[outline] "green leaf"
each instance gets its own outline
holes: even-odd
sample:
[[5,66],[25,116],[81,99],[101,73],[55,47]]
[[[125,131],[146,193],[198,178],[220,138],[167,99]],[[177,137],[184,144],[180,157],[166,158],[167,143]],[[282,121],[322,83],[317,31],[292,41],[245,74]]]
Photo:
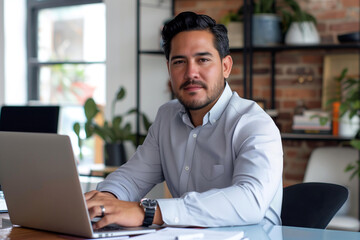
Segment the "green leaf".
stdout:
[[145,114],[142,114],[142,117],[145,129],[148,131],[152,123],[151,123]]
[[122,130],[121,126],[122,120],[123,118],[120,116],[118,116],[113,119],[112,127],[114,132],[117,139],[123,140],[122,137]]
[[98,108],[93,98],[88,98],[90,99],[87,99],[84,105],[84,109],[85,115],[87,119],[87,121],[91,121],[96,115],[100,110]]
[[[139,112],[137,108],[133,108],[128,111],[122,115],[115,115],[115,104],[119,101],[125,98],[126,92],[124,87],[120,87],[115,97],[112,102],[111,121],[104,120],[103,125],[99,125],[94,121],[94,117],[100,112],[101,112],[92,98],[87,99],[84,105],[84,110],[87,120],[84,126],[86,138],[89,138],[95,134],[102,138],[105,142],[109,143],[113,143],[127,141],[131,141],[136,147],[136,133],[132,133],[132,125],[129,123],[123,124],[125,116],[131,114],[140,114],[142,118],[141,122],[144,126],[147,131],[151,124],[145,115]],[[82,144],[80,136],[81,129],[81,125],[79,124],[74,124],[73,128],[74,132],[78,135],[79,145],[80,147]],[[146,138],[146,134],[140,136],[140,143]]]
[[123,130],[126,136],[127,136],[131,134],[131,128],[132,128],[130,123],[127,123],[124,128]]
[[107,121],[105,121],[104,124],[103,128],[99,128],[100,133],[104,135],[106,139],[106,140],[104,141],[109,142],[115,143],[118,139],[116,137],[115,132],[114,132],[112,127],[109,125]]
[[116,98],[116,100],[121,100],[125,97],[126,93],[125,89],[122,87],[121,86],[117,93]]
[[348,69],[346,68],[344,68],[341,73],[340,76],[335,78],[335,80],[339,82],[343,81],[343,80],[345,77],[348,71]]
[[348,172],[354,169],[356,167],[352,164],[348,164],[345,169],[345,172]]
[[320,124],[323,126],[328,122],[329,118],[327,117],[322,116],[318,119],[320,120]]
[[85,125],[84,129],[85,127],[86,138],[90,138],[92,136],[94,132],[94,127],[92,123],[90,122],[86,122]]
[[356,139],[353,139],[350,141],[350,145],[356,149],[360,150],[360,140]]
[[80,127],[81,129],[80,124],[79,122],[75,122],[73,125],[73,130],[76,134],[79,138],[80,136]]
[[117,93],[116,92],[116,96],[115,99],[112,101],[111,114],[112,119],[115,115],[115,109],[116,103],[124,98],[126,94],[126,92],[124,88],[125,87],[120,87]]
[[329,117],[325,116],[322,116],[318,114],[314,114],[316,115],[313,115],[309,118],[311,119],[316,118],[320,119],[319,120],[320,125],[324,126],[329,120]]
[[137,108],[134,108],[130,109],[127,113],[127,115],[135,113],[137,113]]
[[76,122],[73,125],[73,129],[76,135],[77,135],[79,150],[80,150],[79,157],[81,159],[83,159],[82,147],[83,143],[82,145],[82,140],[80,136],[80,127],[81,129],[80,123]]

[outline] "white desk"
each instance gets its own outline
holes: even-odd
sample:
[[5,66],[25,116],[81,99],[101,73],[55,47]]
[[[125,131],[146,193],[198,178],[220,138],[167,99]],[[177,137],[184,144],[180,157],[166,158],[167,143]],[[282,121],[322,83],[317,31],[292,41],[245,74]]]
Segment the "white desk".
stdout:
[[[257,225],[251,225],[249,226],[218,228],[214,228],[213,230],[224,231],[237,231],[241,230],[245,232],[245,237],[247,237],[251,240],[306,240],[304,239],[313,240],[360,240],[360,232],[351,232],[305,228],[290,227],[282,226],[275,226],[265,227]],[[48,240],[57,239],[81,239],[74,237],[75,238],[60,234],[40,231],[17,227],[0,229],[0,239],[22,240],[25,239],[50,239]],[[4,218],[8,218],[8,214],[0,214],[0,219]]]

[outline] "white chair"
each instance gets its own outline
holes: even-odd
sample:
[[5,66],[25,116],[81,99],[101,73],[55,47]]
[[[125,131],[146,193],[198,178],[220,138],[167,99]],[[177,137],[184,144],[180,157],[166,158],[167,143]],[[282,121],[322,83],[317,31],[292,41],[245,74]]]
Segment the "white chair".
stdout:
[[330,222],[326,229],[332,229],[352,231],[360,231],[360,224],[358,211],[359,207],[359,180],[357,176],[350,180],[350,173],[344,171],[348,164],[356,162],[359,158],[359,152],[355,149],[348,147],[319,147],[312,151],[305,173],[304,182],[324,182],[342,185],[348,188],[349,192],[349,197],[348,199]]

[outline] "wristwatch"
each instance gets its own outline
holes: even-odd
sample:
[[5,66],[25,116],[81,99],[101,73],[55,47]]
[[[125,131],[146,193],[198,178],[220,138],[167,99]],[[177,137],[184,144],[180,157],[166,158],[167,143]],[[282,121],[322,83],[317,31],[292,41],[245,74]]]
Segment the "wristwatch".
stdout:
[[145,217],[143,222],[143,226],[147,227],[148,226],[152,225],[153,221],[153,220],[157,206],[157,201],[152,199],[145,198],[140,201],[140,206],[143,207],[145,213]]

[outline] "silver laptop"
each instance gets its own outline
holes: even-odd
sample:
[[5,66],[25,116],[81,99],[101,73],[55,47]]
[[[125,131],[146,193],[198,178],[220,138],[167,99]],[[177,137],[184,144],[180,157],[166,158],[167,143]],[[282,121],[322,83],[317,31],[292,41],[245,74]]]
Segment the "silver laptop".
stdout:
[[31,228],[56,232],[90,238],[130,235],[135,235],[156,231],[153,229],[140,227],[138,228],[120,228],[117,230],[107,230],[93,231],[79,179],[79,177],[69,137],[60,135],[43,133],[0,132],[0,181],[7,205],[11,222],[16,225]]

